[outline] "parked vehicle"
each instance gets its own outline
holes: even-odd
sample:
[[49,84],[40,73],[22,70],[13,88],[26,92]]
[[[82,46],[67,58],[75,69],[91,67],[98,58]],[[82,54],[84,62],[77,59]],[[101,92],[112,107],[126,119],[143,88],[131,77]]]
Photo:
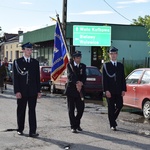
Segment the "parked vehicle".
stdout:
[[[101,97],[102,97],[103,93],[102,88],[102,75],[100,71],[99,71],[97,67],[92,66],[88,66],[86,69],[87,79],[86,78],[85,89],[85,93],[88,94],[93,95],[97,95]],[[62,90],[64,91],[67,84],[67,71],[65,71],[63,75],[56,81],[52,83],[52,92],[56,92],[58,90]]]
[[50,89],[50,82],[51,78],[50,75],[51,67],[49,66],[40,66],[40,79],[41,87],[49,87]]
[[126,79],[127,87],[127,91],[124,97],[124,105],[140,109],[143,111],[143,114],[146,119],[150,119],[150,68],[140,68],[142,69],[137,69],[132,72],[128,75]]

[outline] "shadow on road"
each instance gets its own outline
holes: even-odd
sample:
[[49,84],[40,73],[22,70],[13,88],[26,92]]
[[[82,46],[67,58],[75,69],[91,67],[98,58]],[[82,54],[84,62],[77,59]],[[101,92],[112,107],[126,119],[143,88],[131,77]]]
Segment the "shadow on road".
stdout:
[[59,147],[65,149],[73,149],[71,148],[77,149],[75,148],[79,149],[77,148],[88,150],[108,150],[110,149],[106,149],[94,146],[83,144],[79,143],[73,144],[75,143],[67,143],[63,141],[52,139],[41,137],[37,137],[37,139],[42,141],[57,145]]
[[[80,134],[82,134],[96,138],[105,140],[110,141],[114,143],[116,143],[122,145],[127,145],[135,148],[139,148],[146,149],[150,147],[150,144],[147,144],[135,142],[127,140],[119,139],[121,138],[112,137],[105,135],[98,134],[93,132],[85,131]],[[123,132],[133,134],[138,134],[136,135],[140,136],[147,137],[143,135],[139,135],[138,133],[132,131],[126,130],[120,130],[115,132]]]

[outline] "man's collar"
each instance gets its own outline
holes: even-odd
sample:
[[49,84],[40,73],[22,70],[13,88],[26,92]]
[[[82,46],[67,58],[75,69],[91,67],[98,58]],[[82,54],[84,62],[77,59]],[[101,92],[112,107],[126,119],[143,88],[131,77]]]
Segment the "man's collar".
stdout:
[[115,61],[110,60],[112,64],[117,63],[117,60]]
[[31,58],[30,57],[28,58],[24,56],[23,56],[26,62],[27,62],[27,58],[29,63]]
[[79,66],[79,64],[77,64],[74,60],[74,66]]

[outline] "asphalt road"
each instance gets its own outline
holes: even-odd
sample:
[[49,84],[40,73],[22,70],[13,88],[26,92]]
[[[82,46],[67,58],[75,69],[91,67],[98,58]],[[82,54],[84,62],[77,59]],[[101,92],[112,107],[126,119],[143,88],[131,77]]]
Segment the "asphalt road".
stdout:
[[[28,137],[28,114],[26,117],[25,136],[18,136],[15,130],[16,128],[16,100],[14,95],[12,91],[12,86],[9,85],[7,90],[2,94],[0,94],[0,150],[59,150],[63,149],[80,150],[150,150],[150,121],[144,119],[140,113],[122,112],[121,113],[118,119],[118,131],[115,132],[110,130],[109,127],[107,115],[107,107],[104,107],[101,102],[90,100],[86,100],[86,106],[81,126],[84,130],[83,132],[76,134],[70,133],[69,121],[67,112],[67,108],[66,101],[65,97],[60,94],[52,95],[48,93],[43,93],[42,99],[38,99],[37,109],[37,113],[38,133],[41,135],[37,138],[32,138]],[[126,107],[123,111],[127,111]]]

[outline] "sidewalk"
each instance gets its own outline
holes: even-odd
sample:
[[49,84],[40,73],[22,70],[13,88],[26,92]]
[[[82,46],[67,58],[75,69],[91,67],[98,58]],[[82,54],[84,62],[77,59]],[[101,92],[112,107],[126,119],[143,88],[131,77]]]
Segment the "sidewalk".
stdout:
[[130,117],[132,118],[134,114],[131,114],[123,112],[120,115],[118,123],[119,127],[119,131],[116,132],[110,131],[108,122],[107,117],[107,109],[99,105],[91,104],[86,104],[86,106],[81,126],[84,130],[82,133],[74,134],[70,132],[69,121],[67,112],[67,108],[66,101],[64,97],[54,96],[44,96],[38,100],[37,109],[37,113],[38,133],[41,135],[36,139],[28,137],[28,114],[26,118],[25,136],[18,136],[15,131],[4,132],[8,129],[16,129],[16,100],[14,94],[13,96],[12,87],[10,86],[8,90],[4,94],[0,94],[0,128],[0,150],[60,150],[64,149],[79,150],[149,150],[150,146],[150,137],[140,133],[139,131],[144,130],[149,131],[149,125],[135,124],[129,122],[125,122],[120,119],[123,117]]

